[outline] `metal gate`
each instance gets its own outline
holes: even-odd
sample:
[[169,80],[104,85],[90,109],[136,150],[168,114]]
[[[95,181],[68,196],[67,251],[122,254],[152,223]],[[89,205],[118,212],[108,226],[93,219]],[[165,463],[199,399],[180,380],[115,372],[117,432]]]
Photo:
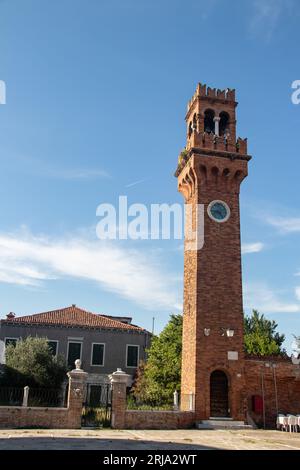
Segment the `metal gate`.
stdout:
[[105,384],[97,385],[89,384],[87,391],[86,401],[83,406],[82,417],[82,427],[110,427],[111,421],[111,384]]

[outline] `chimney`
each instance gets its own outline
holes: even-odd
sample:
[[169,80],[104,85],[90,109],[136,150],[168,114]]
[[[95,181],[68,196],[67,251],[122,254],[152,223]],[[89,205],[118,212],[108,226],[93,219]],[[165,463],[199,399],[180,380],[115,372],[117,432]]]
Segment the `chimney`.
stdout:
[[16,316],[14,312],[9,312],[6,316],[7,320],[13,320],[15,317]]

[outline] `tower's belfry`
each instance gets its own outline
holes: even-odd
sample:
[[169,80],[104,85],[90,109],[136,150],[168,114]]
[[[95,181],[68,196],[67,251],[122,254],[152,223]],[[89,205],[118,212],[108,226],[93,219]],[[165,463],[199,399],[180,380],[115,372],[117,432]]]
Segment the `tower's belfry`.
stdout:
[[250,157],[247,153],[247,139],[236,138],[236,103],[234,90],[215,90],[199,84],[193,97],[189,102],[186,116],[187,130],[187,142],[185,150],[180,154],[176,173],[179,191],[183,194],[186,205],[190,205],[192,217],[191,224],[195,232],[196,224],[204,224],[204,245],[195,246],[185,239],[184,268],[184,304],[181,406],[184,411],[190,408],[190,393],[194,393],[194,407],[197,419],[206,419],[210,417],[231,417],[235,419],[244,419],[245,404],[244,383],[243,320],[241,257],[239,198],[240,184],[247,175],[247,168]]

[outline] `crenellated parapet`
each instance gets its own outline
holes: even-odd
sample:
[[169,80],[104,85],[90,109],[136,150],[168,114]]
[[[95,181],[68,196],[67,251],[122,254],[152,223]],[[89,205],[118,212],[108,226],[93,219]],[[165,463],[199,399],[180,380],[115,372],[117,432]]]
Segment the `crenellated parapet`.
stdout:
[[200,133],[194,130],[191,135],[187,142],[187,150],[190,150],[192,148],[198,148],[211,149],[223,151],[234,152],[246,155],[247,153],[247,138],[243,139],[239,137],[234,143],[227,135],[219,136],[215,134],[209,133],[204,132]]
[[207,85],[199,83],[194,94],[187,104],[187,115],[191,111],[194,105],[199,98],[203,100],[207,99],[221,102],[226,103],[233,102],[236,106],[235,97],[235,89],[230,89],[228,88],[223,90],[215,88],[207,87]]

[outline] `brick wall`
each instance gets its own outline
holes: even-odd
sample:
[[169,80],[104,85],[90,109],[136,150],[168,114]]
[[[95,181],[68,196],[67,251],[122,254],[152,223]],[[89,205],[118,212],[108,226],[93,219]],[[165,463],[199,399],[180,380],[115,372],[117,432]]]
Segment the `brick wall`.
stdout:
[[[251,359],[247,358],[245,361],[245,371],[248,412],[256,424],[263,427],[263,412],[257,413],[254,412],[252,402],[252,396],[258,395],[263,398],[263,389],[264,391],[265,417],[266,427],[275,428],[277,412],[275,385],[277,389],[278,411],[280,413],[300,414],[300,367],[292,364],[290,360],[274,358],[255,358]],[[274,370],[272,364],[276,364]],[[267,363],[270,367],[265,367]]]
[[70,411],[66,408],[57,408],[17,407],[8,407],[0,406],[0,428],[24,428],[28,427],[51,428],[73,428],[73,419],[70,420]]
[[127,429],[181,429],[188,428],[192,427],[195,421],[195,416],[193,412],[160,411],[150,411],[130,410],[125,411],[125,423],[124,428]]
[[126,410],[126,387],[128,383],[129,376],[119,369],[119,370],[110,375],[110,379],[112,386],[112,420],[111,424],[113,428],[120,429],[176,429],[192,427],[195,421],[195,415],[193,412],[177,411],[156,411]]

